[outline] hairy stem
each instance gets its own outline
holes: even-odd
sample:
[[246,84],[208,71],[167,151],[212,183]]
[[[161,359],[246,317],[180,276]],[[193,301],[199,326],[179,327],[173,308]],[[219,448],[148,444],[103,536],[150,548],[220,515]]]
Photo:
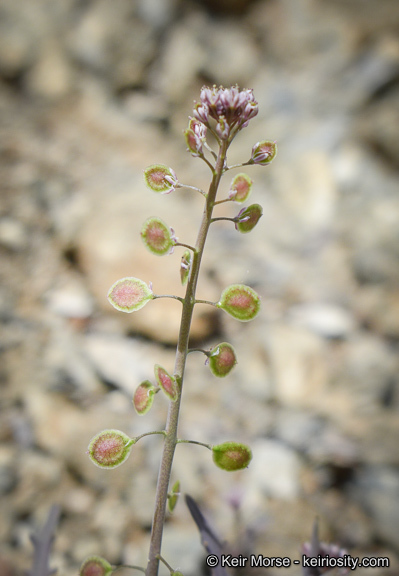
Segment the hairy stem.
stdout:
[[201,261],[208,231],[212,218],[212,213],[218,188],[225,164],[226,154],[229,143],[222,140],[215,166],[212,170],[213,176],[210,185],[194,252],[189,279],[183,304],[179,336],[177,346],[174,375],[178,384],[178,399],[174,402],[170,402],[167,419],[165,437],[158,479],[149,554],[146,576],[157,576],[158,572],[169,483],[175,448],[178,441],[177,434],[185,365],[188,352],[189,335],[194,307],[196,302],[195,296]]

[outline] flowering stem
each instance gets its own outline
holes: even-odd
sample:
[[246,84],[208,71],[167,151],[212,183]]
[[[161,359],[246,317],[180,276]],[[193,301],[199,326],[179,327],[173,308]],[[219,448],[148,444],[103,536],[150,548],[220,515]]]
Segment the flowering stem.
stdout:
[[220,180],[222,176],[229,142],[223,140],[220,145],[217,160],[214,168],[212,167],[212,178],[207,196],[201,223],[197,239],[185,296],[183,303],[181,321],[176,353],[174,374],[178,387],[178,396],[176,402],[170,402],[169,407],[166,426],[166,432],[158,479],[148,562],[145,576],[157,576],[158,572],[169,483],[175,448],[178,442],[177,433],[184,373],[188,349],[190,330],[193,312],[196,301],[195,296],[201,261],[209,227],[212,219],[212,213]]

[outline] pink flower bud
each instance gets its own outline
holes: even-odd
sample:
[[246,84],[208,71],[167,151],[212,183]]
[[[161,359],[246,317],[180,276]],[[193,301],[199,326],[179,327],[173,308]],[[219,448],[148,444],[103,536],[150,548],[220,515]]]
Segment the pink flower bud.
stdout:
[[220,344],[214,348],[210,352],[209,361],[209,365],[212,372],[215,376],[220,377],[225,377],[233,368],[237,362],[234,348],[228,343],[225,342]]
[[107,576],[111,574],[113,570],[112,566],[104,559],[98,556],[91,556],[86,559],[81,566],[79,574],[81,576]]
[[171,492],[168,496],[168,508],[171,513],[173,512],[176,505],[179,497],[180,495],[180,482],[176,481],[173,486]]
[[111,429],[112,430],[105,430],[94,436],[90,442],[88,449],[89,456],[93,463],[101,468],[111,469],[120,466],[128,457],[135,440],[128,437],[127,435],[120,431]]
[[141,383],[136,390],[133,397],[133,404],[137,414],[142,415],[146,414],[150,409],[153,403],[154,396],[156,391],[155,388],[150,381],[147,380]]
[[187,282],[189,275],[191,265],[192,253],[190,250],[186,250],[183,254],[181,261],[180,267],[180,271],[181,283],[184,286]]
[[227,471],[236,471],[248,467],[249,464],[252,458],[252,453],[249,447],[243,444],[232,442],[226,442],[212,447],[213,457],[214,463],[220,468]]
[[222,309],[235,318],[244,322],[252,320],[258,313],[260,309],[260,298],[256,292],[251,288],[245,285],[231,285],[224,290],[217,306]]
[[133,277],[126,277],[115,282],[111,287],[108,293],[108,299],[113,307],[122,312],[131,313],[140,309],[150,300],[154,298],[153,294],[149,287],[141,280]]
[[253,181],[244,173],[240,173],[235,176],[232,181],[230,186],[229,197],[233,201],[241,203],[245,201],[249,196],[252,189],[252,185]]
[[267,141],[262,141],[254,145],[252,152],[250,163],[262,165],[267,165],[273,160],[277,153],[277,146],[275,142]]
[[174,237],[173,230],[164,223],[160,218],[153,217],[146,220],[141,231],[141,236],[146,247],[153,253],[160,256],[167,254],[171,254],[173,252],[176,239]]
[[159,365],[155,365],[154,370],[156,380],[158,384],[162,390],[171,401],[176,401],[178,396],[178,389],[176,380],[163,368]]
[[258,204],[253,204],[247,208],[243,208],[239,213],[235,219],[235,225],[236,229],[242,233],[250,233],[257,224],[263,213],[262,207]]
[[160,164],[148,166],[144,171],[144,175],[147,186],[153,191],[165,194],[169,193],[177,187],[179,186],[176,174],[170,167]]

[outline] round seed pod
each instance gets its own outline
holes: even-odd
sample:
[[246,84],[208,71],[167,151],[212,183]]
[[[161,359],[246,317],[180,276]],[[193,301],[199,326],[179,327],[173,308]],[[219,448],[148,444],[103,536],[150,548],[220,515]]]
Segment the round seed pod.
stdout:
[[177,400],[178,392],[177,383],[175,379],[163,368],[159,365],[155,365],[154,370],[156,380],[158,384],[162,390],[170,400],[175,401]]
[[226,442],[212,447],[213,457],[214,463],[220,468],[227,471],[236,471],[248,467],[249,464],[252,458],[252,453],[249,447],[243,444],[234,442]]
[[244,322],[252,320],[258,313],[260,309],[260,298],[256,292],[251,288],[245,285],[240,285],[231,285],[224,290],[219,301],[216,306],[222,309],[235,318]]
[[108,576],[112,573],[113,569],[111,565],[104,559],[98,556],[91,556],[86,559],[81,566],[79,574],[81,576]]
[[213,374],[218,377],[225,377],[234,367],[237,362],[235,351],[233,347],[228,343],[224,342],[219,344],[214,348],[210,351],[209,360],[209,366]]
[[111,287],[108,293],[108,299],[112,306],[118,310],[127,313],[131,313],[140,309],[150,300],[154,298],[153,294],[147,284],[141,280],[133,277],[126,277],[115,282]]
[[90,442],[88,449],[88,454],[93,463],[99,467],[108,469],[115,468],[119,466],[126,461],[131,451],[131,449],[135,441],[119,430],[112,429],[108,430],[105,430],[94,436]]
[[235,219],[235,226],[238,231],[242,233],[247,233],[251,232],[256,225],[263,214],[263,208],[258,204],[253,204],[248,207],[241,210]]
[[147,167],[144,171],[144,176],[146,184],[152,191],[164,194],[170,193],[173,190],[178,186],[178,182],[177,177],[174,171],[166,166],[161,164],[155,164]]
[[161,256],[172,253],[174,248],[175,242],[171,228],[166,225],[160,218],[154,217],[147,219],[142,228],[141,235],[143,241],[145,245],[153,254]]

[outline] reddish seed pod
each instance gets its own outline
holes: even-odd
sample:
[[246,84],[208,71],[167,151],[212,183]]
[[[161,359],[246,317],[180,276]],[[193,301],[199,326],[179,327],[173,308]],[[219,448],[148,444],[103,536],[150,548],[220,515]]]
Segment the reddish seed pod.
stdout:
[[177,382],[166,370],[159,365],[155,365],[154,370],[156,380],[158,384],[162,390],[170,400],[175,401],[177,400],[178,394]]
[[91,556],[86,559],[81,566],[79,574],[81,576],[108,576],[112,573],[113,569],[111,565],[104,559],[98,556]]
[[256,292],[251,288],[245,285],[240,285],[231,285],[224,290],[219,301],[216,306],[222,309],[235,318],[244,322],[252,320],[258,313],[260,309],[260,298]]
[[232,442],[226,442],[212,447],[213,457],[214,463],[220,468],[227,471],[236,471],[248,467],[249,464],[252,458],[252,453],[249,447],[243,444]]
[[233,201],[241,203],[247,200],[251,192],[252,188],[253,181],[244,173],[240,173],[235,176],[232,181],[230,186],[229,197]]
[[154,397],[156,391],[154,386],[150,381],[146,380],[139,385],[135,392],[133,399],[133,404],[136,411],[138,415],[143,415],[147,413],[150,409],[153,403]]
[[251,158],[250,163],[262,165],[266,165],[270,163],[275,157],[277,153],[277,146],[275,142],[269,141],[261,141],[253,146]]
[[163,222],[160,218],[154,217],[147,219],[143,226],[141,233],[142,240],[147,248],[154,254],[161,256],[172,253],[175,245],[175,240],[173,230]]
[[170,193],[173,190],[179,185],[175,172],[170,168],[161,164],[157,164],[147,167],[144,171],[144,176],[146,184],[152,191],[164,194]]
[[119,466],[126,461],[131,451],[131,449],[135,441],[119,430],[109,429],[111,430],[105,430],[94,436],[90,442],[88,449],[88,454],[93,463],[99,467],[108,469],[115,468]]
[[140,309],[150,300],[155,297],[149,287],[142,280],[132,277],[127,277],[119,280],[112,285],[108,293],[108,299],[112,306],[118,310],[127,313],[131,313]]
[[223,342],[215,347],[210,351],[209,360],[209,365],[212,372],[215,376],[220,377],[225,377],[233,369],[237,362],[235,351],[233,347],[229,343]]

